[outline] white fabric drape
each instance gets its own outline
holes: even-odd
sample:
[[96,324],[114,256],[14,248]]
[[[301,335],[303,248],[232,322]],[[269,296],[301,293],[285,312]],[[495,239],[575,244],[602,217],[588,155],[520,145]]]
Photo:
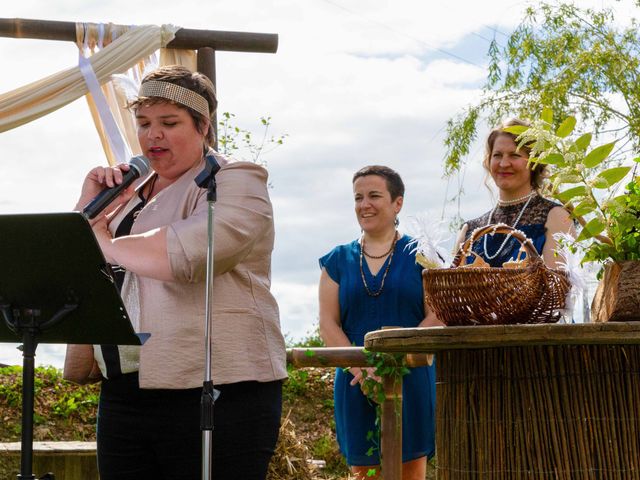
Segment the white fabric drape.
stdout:
[[[0,132],[12,129],[52,112],[86,94],[88,89],[79,67],[75,66],[12,91],[0,95]],[[91,65],[100,84],[107,82],[112,74],[122,73],[172,40],[178,27],[167,25],[162,26],[147,25],[132,28],[114,41],[110,45],[90,57]]]
[[[136,135],[133,115],[125,108],[128,96],[114,88],[113,80],[100,86],[90,65],[89,57],[96,55],[96,48],[101,50],[127,31],[130,27],[120,27],[116,28],[111,24],[77,23],[76,28],[76,42],[79,49],[79,65],[89,89],[85,97],[106,157],[109,164],[128,162],[132,155],[140,153]],[[128,80],[134,85],[138,82],[142,71],[148,67],[152,68],[157,65],[157,55],[154,51],[150,56],[140,60],[123,74],[118,76]],[[137,92],[135,85],[133,89]]]

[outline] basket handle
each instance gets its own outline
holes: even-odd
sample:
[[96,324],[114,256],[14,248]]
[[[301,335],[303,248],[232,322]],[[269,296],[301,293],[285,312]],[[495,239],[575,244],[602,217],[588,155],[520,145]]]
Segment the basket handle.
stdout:
[[511,236],[520,242],[521,246],[525,249],[528,258],[532,261],[541,260],[538,253],[530,239],[525,236],[522,232],[512,227],[505,224],[492,224],[474,230],[469,238],[464,243],[460,245],[452,263],[451,267],[458,267],[462,261],[469,253],[474,242],[486,234],[492,233],[511,234]]

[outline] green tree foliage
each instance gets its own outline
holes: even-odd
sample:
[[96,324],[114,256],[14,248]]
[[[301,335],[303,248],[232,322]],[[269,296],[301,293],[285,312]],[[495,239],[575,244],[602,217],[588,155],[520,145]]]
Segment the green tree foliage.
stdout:
[[[501,47],[494,40],[489,49],[490,62],[487,80],[479,103],[467,107],[462,113],[448,121],[445,145],[448,149],[445,161],[445,174],[451,174],[459,170],[469,152],[469,147],[476,137],[479,121],[486,120],[492,127],[508,116],[539,118],[544,107],[551,107],[556,122],[573,115],[584,125],[589,125],[596,136],[606,133],[617,140],[614,156],[640,146],[640,37],[637,20],[629,18],[624,26],[616,26],[612,9],[595,10],[583,9],[575,5],[542,3],[537,6],[528,8],[525,18],[509,37],[505,46]],[[640,8],[640,1],[636,0],[634,5]]]

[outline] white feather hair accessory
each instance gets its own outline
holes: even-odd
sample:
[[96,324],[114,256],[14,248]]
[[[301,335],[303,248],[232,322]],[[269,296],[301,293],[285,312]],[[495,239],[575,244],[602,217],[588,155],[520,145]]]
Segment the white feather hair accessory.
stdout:
[[427,214],[423,213],[410,218],[410,232],[414,238],[407,246],[407,248],[412,248],[412,253],[416,252],[416,262],[425,268],[441,268],[451,262],[451,253],[442,245],[449,240],[450,236],[446,227],[446,222],[441,220],[437,221],[429,218]]
[[145,62],[144,70],[141,73],[139,68],[133,67],[123,74],[115,74],[110,77],[116,89],[120,93],[126,98],[127,102],[135,101],[138,97],[141,84],[143,78],[152,71],[157,69],[159,65],[158,55],[155,53],[150,55]]

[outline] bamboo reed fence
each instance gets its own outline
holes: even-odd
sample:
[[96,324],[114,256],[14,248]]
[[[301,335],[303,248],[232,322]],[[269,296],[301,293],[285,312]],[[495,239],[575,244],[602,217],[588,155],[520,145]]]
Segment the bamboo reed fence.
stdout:
[[548,346],[499,348],[442,352],[438,355],[436,431],[441,432],[436,441],[439,480],[481,478],[504,479],[627,479],[640,477],[640,401],[640,345],[586,345],[582,346]]
[[552,325],[528,325],[496,327],[451,327],[436,329],[373,332],[366,337],[365,346],[372,351],[436,351],[437,410],[436,419],[437,479],[586,479],[640,479],[640,322],[612,324]]

